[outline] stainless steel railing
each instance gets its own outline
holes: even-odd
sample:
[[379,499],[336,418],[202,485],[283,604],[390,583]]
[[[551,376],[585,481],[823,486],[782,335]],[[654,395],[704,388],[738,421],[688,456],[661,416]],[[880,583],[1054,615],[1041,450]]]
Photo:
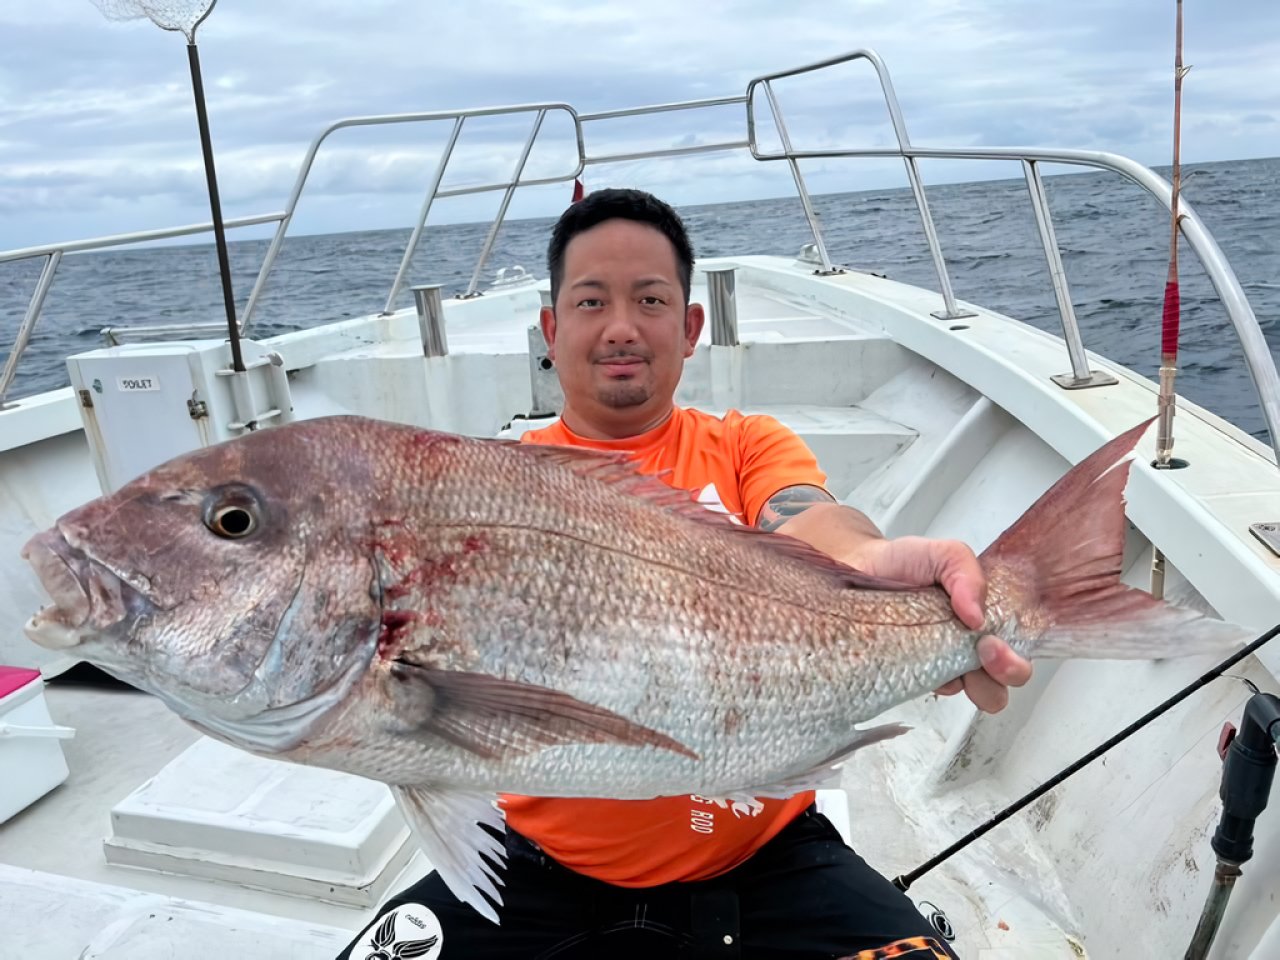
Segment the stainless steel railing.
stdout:
[[[0,263],[40,258],[46,259],[41,274],[26,310],[15,340],[0,376],[0,408],[2,408],[17,371],[18,364],[35,327],[63,256],[68,253],[91,251],[213,232],[212,222],[164,229],[134,232],[84,240],[36,246],[0,252]],[[280,220],[285,214],[275,213],[227,220],[224,225],[228,229],[241,228]],[[172,328],[175,333],[189,328],[184,325]],[[211,329],[216,326],[221,330],[226,325],[205,325]]]
[[[439,198],[502,190],[506,192],[500,213],[495,219],[481,254],[477,274],[487,259],[515,188],[569,181],[581,173],[584,149],[580,121],[575,110],[569,104],[554,102],[461,110],[348,118],[331,124],[313,140],[306,153],[287,202],[285,212],[270,243],[240,321],[242,335],[247,331],[320,148],[329,137],[339,130],[356,127],[414,124],[453,121],[451,133],[434,172],[415,226],[408,241],[384,309],[388,313],[394,309],[394,301],[403,285],[434,201]],[[534,114],[534,126],[512,180],[441,190],[441,185],[466,119],[509,115]],[[527,180],[521,178],[529,152],[546,115],[556,111],[565,113],[572,120],[577,148],[577,161],[572,170],[560,175]]]
[[[860,50],[797,68],[756,78],[748,87],[748,130],[753,158],[763,161],[785,161],[794,168],[801,159],[899,157],[904,160],[946,307],[937,317],[948,320],[957,315],[946,266],[917,167],[918,159],[1001,159],[1021,162],[1026,173],[1031,201],[1059,305],[1064,337],[1072,363],[1072,374],[1055,379],[1063,386],[1075,387],[1106,383],[1087,370],[1082,342],[1052,226],[1052,218],[1036,164],[1047,162],[1091,167],[1117,173],[1140,186],[1172,214],[1172,188],[1168,182],[1148,168],[1120,155],[1097,151],[1020,148],[919,148],[910,142],[886,66],[873,51]],[[762,151],[756,137],[753,90],[781,78],[810,72],[857,60],[867,60],[876,71],[898,143],[897,148],[794,150],[785,142],[782,152]],[[1180,231],[1198,256],[1230,318],[1243,349],[1246,365],[1258,396],[1273,450],[1280,464],[1280,382],[1275,363],[1252,308],[1225,256],[1189,202],[1179,197]]]
[[[431,178],[383,309],[392,312],[436,199],[501,190],[504,194],[464,296],[474,295],[517,188],[571,181],[588,166],[646,159],[672,158],[717,151],[746,151],[758,162],[782,161],[788,165],[814,242],[822,273],[840,272],[832,262],[799,163],[812,159],[900,158],[903,162],[938,282],[944,308],[933,315],[945,321],[972,315],[957,303],[919,169],[920,159],[1015,161],[1021,163],[1059,312],[1072,371],[1054,379],[1067,388],[1101,385],[1107,377],[1090,372],[1038,165],[1049,162],[1107,170],[1131,180],[1171,211],[1172,193],[1169,183],[1146,167],[1119,155],[1095,151],[986,147],[922,147],[912,144],[887,67],[872,50],[857,51],[752,79],[744,95],[668,103],[579,115],[568,103],[554,102],[447,111],[348,118],[329,125],[310,143],[283,212],[227,221],[229,229],[274,222],[276,226],[239,324],[246,334],[321,146],[336,131],[351,127],[450,121],[452,129]],[[898,145],[884,148],[803,150],[793,145],[774,83],[784,79],[823,70],[862,60],[874,68]],[[1257,319],[1229,263],[1190,204],[1180,197],[1181,231],[1204,267],[1237,332],[1278,460],[1280,456],[1280,378]],[[584,127],[592,122],[725,107],[746,107],[746,138],[622,153],[587,153]],[[480,117],[530,115],[532,125],[510,179],[442,190],[442,183],[467,120]],[[0,252],[0,263],[45,256],[45,265],[0,378],[2,406],[63,254],[208,232],[210,223]],[[576,153],[570,168],[552,176],[524,179],[528,159],[549,114],[562,113],[572,122]],[[777,152],[762,148],[758,134],[757,92],[762,91],[782,148]],[[112,337],[206,331],[212,324],[122,329],[110,332]]]

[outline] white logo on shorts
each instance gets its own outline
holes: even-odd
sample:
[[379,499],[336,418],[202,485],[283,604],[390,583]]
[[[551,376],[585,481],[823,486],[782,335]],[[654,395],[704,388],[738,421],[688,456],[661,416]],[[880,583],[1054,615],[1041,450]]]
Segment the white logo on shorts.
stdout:
[[439,956],[443,943],[443,933],[438,917],[424,905],[409,903],[397,907],[372,923],[360,936],[348,956],[348,960],[407,960],[411,958],[425,958],[431,960]]

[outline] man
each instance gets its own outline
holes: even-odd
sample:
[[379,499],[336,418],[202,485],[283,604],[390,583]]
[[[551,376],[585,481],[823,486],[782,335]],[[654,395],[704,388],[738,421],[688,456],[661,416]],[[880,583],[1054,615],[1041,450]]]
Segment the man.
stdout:
[[[394,898],[343,957],[393,956],[390,939],[403,915],[419,929],[440,929],[428,948],[441,958],[723,957],[727,958],[951,957],[911,902],[845,846],[806,792],[786,800],[768,800],[760,811],[697,796],[628,801],[504,797],[507,856],[499,927],[456,900],[434,873]],[[570,206],[554,229],[548,253],[553,305],[539,317],[566,399],[559,422],[525,435],[525,441],[629,452],[639,468],[726,510],[742,522],[795,537],[864,572],[921,585],[937,582],[949,592],[957,615],[973,629],[981,628],[984,576],[971,550],[959,543],[909,538],[886,540],[863,514],[833,501],[814,457],[799,438],[773,419],[729,413],[723,419],[673,405],[684,360],[693,353],[705,320],[701,306],[689,303],[693,253],[682,223],[669,206],[638,190],[601,190]],[[978,643],[983,668],[945,686],[940,693],[965,692],[982,710],[997,711],[1007,703],[1007,687],[1027,681],[1031,667],[994,636]]]

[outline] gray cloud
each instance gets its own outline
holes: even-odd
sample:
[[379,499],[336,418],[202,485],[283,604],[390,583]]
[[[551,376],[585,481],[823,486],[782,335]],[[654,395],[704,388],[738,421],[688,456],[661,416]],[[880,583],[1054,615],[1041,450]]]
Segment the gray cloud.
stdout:
[[[568,99],[581,111],[741,93],[753,76],[863,46],[877,49],[890,65],[913,139],[922,144],[1006,144],[1080,146],[1126,153],[1152,165],[1166,162],[1170,150],[1173,5],[1165,0],[1081,0],[1069,5],[1021,0],[860,0],[838,4],[815,0],[649,0],[643,5],[583,5],[554,0],[481,0],[466,5],[418,0],[272,0],[221,0],[198,35],[225,204],[229,217],[281,208],[309,142],[327,123],[343,116]],[[208,216],[183,40],[144,21],[109,24],[88,1],[6,0],[0,19],[6,53],[0,65],[0,248],[201,220]],[[1273,90],[1280,89],[1280,12],[1273,0],[1237,0],[1226,17],[1200,5],[1187,7],[1184,157],[1191,161],[1280,154]],[[405,225],[416,211],[448,127],[345,131],[321,154],[296,227],[319,231]],[[776,84],[797,147],[886,146],[893,140],[871,69],[853,63],[821,75],[791,78]],[[679,163],[646,161],[586,173],[590,184],[613,180],[645,184],[682,203],[785,194],[791,182],[784,166],[714,154]],[[703,114],[664,114],[646,129],[625,121],[589,124],[589,151],[615,153],[743,137],[740,107]],[[459,153],[468,171],[450,183],[507,177],[525,133],[516,121],[469,121]],[[901,163],[813,161],[804,165],[813,190],[902,185]],[[559,173],[573,166],[571,128],[550,118],[532,163],[535,176]],[[1006,165],[926,164],[929,181],[1015,175]],[[520,197],[513,213],[547,214],[564,204],[562,186]],[[495,197],[442,203],[438,214],[450,220],[489,215]],[[771,147],[778,143],[762,104],[760,136]]]

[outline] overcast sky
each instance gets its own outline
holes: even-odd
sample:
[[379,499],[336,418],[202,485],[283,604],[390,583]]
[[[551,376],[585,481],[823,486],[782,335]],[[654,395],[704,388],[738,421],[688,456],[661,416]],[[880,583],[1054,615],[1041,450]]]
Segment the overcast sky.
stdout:
[[[702,97],[740,95],[751,77],[863,47],[874,49],[888,61],[913,140],[928,145],[984,144],[1087,147],[1122,152],[1154,166],[1169,162],[1172,108],[1173,0],[656,0],[602,4],[528,0],[221,0],[197,33],[226,217],[281,210],[309,142],[328,122],[342,117],[563,100],[584,112]],[[183,38],[143,20],[110,23],[89,0],[4,0],[0,8],[0,249],[205,220],[209,217]],[[1280,4],[1273,0],[1187,0],[1183,157],[1192,162],[1280,155]],[[343,131],[326,146],[300,205],[296,233],[410,225],[449,127],[435,125]],[[864,63],[777,87],[797,147],[887,145],[890,135],[871,72]],[[791,189],[784,166],[712,154],[687,162],[653,161],[587,169],[586,186],[639,184],[683,204],[784,195]],[[644,129],[628,121],[587,124],[588,152],[595,154],[741,138],[746,127],[741,107],[695,115],[665,114]],[[453,185],[509,176],[529,127],[521,122],[470,122],[456,153],[466,164],[447,179]],[[806,166],[816,193],[903,185],[901,163],[847,162]],[[573,133],[563,114],[549,116],[529,165],[534,175],[558,175],[573,169]],[[513,207],[513,215],[551,215],[564,208],[569,186],[533,190]],[[433,221],[488,219],[499,196],[440,202]],[[925,165],[927,182],[1018,175],[1016,167]]]

